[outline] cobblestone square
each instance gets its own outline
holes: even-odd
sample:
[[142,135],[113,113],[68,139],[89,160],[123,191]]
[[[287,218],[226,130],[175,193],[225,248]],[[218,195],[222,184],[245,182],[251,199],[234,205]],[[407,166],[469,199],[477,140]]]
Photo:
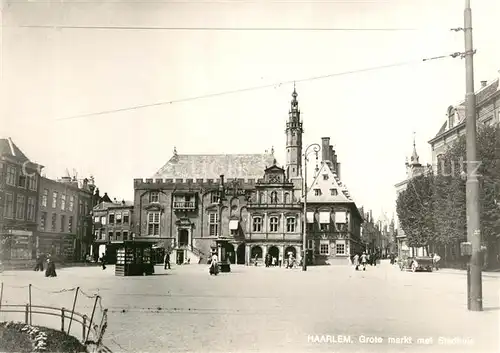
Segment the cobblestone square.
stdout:
[[[498,352],[499,344],[500,296],[498,276],[483,276],[484,313],[468,312],[466,308],[466,278],[463,274],[446,272],[422,273],[402,272],[384,261],[380,266],[367,268],[366,272],[357,272],[346,266],[309,267],[307,272],[277,268],[233,266],[231,273],[223,273],[216,277],[209,276],[207,265],[176,266],[166,271],[160,266],[156,267],[156,275],[143,277],[115,277],[113,265],[104,270],[96,267],[84,267],[59,269],[57,278],[46,278],[40,273],[29,271],[8,271],[1,274],[4,285],[3,303],[28,303],[27,284],[32,284],[32,304],[56,305],[71,309],[74,292],[47,293],[51,291],[79,287],[90,296],[96,293],[102,296],[102,305],[109,309],[109,323],[104,342],[115,352],[249,352],[254,351],[307,352]],[[83,296],[77,300],[76,311],[90,314],[94,300]],[[57,318],[52,319],[33,317],[34,324],[59,325]],[[79,337],[82,328],[75,324],[72,333]],[[3,314],[2,320],[14,317]],[[23,314],[14,319],[23,320]]]

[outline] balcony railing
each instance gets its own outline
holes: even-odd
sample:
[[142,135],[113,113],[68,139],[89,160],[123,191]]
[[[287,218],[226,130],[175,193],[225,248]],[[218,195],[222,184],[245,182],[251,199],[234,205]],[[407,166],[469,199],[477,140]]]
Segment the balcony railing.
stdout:
[[302,209],[302,205],[299,203],[265,203],[251,202],[249,203],[248,203],[247,207],[260,208],[287,208]]
[[195,202],[193,201],[177,201],[173,203],[173,206],[174,210],[194,210],[195,208]]

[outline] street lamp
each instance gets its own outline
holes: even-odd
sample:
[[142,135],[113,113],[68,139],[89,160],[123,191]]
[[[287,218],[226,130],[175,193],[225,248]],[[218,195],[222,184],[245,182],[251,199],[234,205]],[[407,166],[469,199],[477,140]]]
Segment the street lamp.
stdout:
[[[308,156],[313,153],[317,154],[316,155],[316,160],[318,157],[318,153],[321,148],[319,144],[315,143],[306,147],[305,151],[303,155],[304,159],[304,169],[303,173],[304,184],[304,188],[303,217],[304,220],[302,229],[303,249],[302,270],[305,271],[307,270],[307,239],[306,237],[307,219],[307,162],[309,161]],[[309,150],[312,148],[310,152]]]

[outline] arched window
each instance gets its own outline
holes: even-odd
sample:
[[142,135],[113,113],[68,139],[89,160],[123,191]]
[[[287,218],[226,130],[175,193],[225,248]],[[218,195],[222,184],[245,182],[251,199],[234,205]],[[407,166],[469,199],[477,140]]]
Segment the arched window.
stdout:
[[271,192],[271,203],[273,204],[277,204],[278,202],[277,192],[276,191],[272,191],[274,192]]
[[259,192],[259,197],[258,201],[261,205],[262,204],[266,202],[265,197],[265,196],[264,192],[260,191],[262,192]]
[[454,127],[455,119],[455,111],[453,107],[449,107],[448,112],[448,129],[450,129]]
[[290,195],[289,193],[285,193],[284,196],[284,202],[285,204],[289,204],[290,202]]

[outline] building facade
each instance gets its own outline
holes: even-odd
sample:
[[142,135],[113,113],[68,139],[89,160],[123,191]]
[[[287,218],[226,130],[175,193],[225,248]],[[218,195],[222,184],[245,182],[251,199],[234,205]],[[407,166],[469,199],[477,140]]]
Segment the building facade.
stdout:
[[[432,164],[436,172],[439,162],[440,156],[444,154],[450,145],[461,136],[465,135],[465,100],[454,106],[449,106],[446,113],[447,118],[438,132],[429,142],[432,150]],[[497,78],[491,82],[481,81],[481,87],[476,93],[476,101],[477,123],[485,125],[500,123],[500,92],[499,79]]]
[[93,208],[94,243],[90,254],[95,262],[106,253],[108,263],[115,263],[116,259],[116,247],[124,241],[134,239],[133,228],[133,215],[134,207],[133,202],[123,201],[118,203],[115,199],[112,203],[105,193],[104,199]]
[[58,180],[53,180],[42,176],[40,186],[38,228],[38,232],[36,238],[36,248],[38,253],[43,254],[50,254],[66,261],[75,260],[81,260],[85,251],[84,240],[88,237],[89,225],[88,221],[91,209],[92,201],[92,191],[87,178],[83,182],[81,186],[76,179],[69,177],[65,177]]
[[40,173],[43,167],[29,160],[26,156],[11,139],[0,139],[0,246],[1,258],[5,261],[23,261],[35,259],[36,253],[35,235],[37,228],[37,215],[38,193],[40,182]]
[[[235,155],[180,155],[174,148],[174,155],[151,179],[134,179],[134,231],[137,238],[150,241],[172,251],[174,257],[170,260],[182,263],[188,258],[191,262],[205,262],[218,239],[227,239],[226,250],[232,263],[247,264],[263,260],[267,254],[277,258],[287,256],[290,252],[300,259],[302,251],[303,210],[302,205],[302,176],[303,160],[302,149],[303,123],[300,117],[296,91],[294,90],[285,131],[286,137],[286,164],[282,167],[277,165],[274,153]],[[339,258],[346,259],[352,246],[359,243],[359,226],[361,218],[353,201],[345,197],[338,199],[332,198],[316,200],[312,196],[311,213],[322,207],[328,208],[331,215],[340,210],[345,211],[341,228],[327,229],[331,243],[326,253],[319,241],[328,233],[312,227],[308,233],[311,237],[310,246],[316,260],[326,262]],[[332,147],[327,144],[325,155],[330,166],[338,172],[340,167]],[[345,195],[346,189],[338,185],[340,194]]]

